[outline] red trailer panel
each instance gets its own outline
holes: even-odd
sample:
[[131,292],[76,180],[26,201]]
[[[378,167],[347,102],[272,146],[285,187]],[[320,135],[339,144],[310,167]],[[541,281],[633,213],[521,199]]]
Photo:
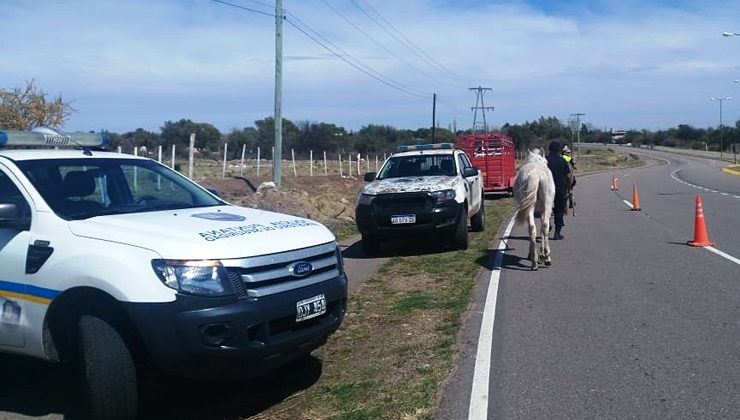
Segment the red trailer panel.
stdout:
[[484,191],[488,193],[501,192],[512,192],[516,174],[514,141],[503,133],[479,133],[458,137],[456,147],[466,152],[473,165],[478,167],[483,172],[484,184]]

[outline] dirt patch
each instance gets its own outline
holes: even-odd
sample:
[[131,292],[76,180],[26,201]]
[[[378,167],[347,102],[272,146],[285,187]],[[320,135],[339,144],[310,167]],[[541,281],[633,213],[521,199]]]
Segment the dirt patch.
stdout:
[[273,181],[271,177],[206,178],[198,181],[199,185],[217,190],[223,199],[236,205],[284,213],[319,221],[336,233],[351,231],[355,227],[354,212],[357,197],[365,183],[362,179],[355,177],[341,177],[335,176],[314,176],[282,177],[280,189],[266,188],[259,189],[260,184]]

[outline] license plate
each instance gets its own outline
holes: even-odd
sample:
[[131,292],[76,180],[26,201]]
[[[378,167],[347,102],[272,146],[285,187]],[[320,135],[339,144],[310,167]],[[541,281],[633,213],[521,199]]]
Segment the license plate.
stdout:
[[325,295],[321,294],[308,299],[296,302],[296,322],[302,321],[316,317],[326,313],[327,307]]
[[391,216],[391,223],[394,224],[411,224],[416,223],[416,219],[415,214],[411,214],[409,215],[397,215]]

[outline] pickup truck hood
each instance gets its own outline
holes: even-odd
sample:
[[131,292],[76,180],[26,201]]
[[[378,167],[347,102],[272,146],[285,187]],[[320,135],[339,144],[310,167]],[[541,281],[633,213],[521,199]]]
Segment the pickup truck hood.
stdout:
[[449,189],[454,189],[457,178],[448,176],[422,176],[420,177],[409,177],[391,178],[380,180],[376,180],[365,186],[362,192],[363,194],[374,195],[392,193],[417,192],[420,191],[437,191]]
[[69,230],[77,236],[119,243],[149,249],[168,259],[227,259],[262,255],[308,247],[334,241],[335,237],[327,228],[318,222],[288,215],[241,207],[224,205],[226,206],[161,211],[131,214],[101,216],[83,220],[69,222]]

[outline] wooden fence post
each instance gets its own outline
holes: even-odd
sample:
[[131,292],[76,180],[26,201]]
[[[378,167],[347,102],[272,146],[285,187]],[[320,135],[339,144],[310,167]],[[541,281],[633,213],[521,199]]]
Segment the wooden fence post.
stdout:
[[226,171],[227,155],[228,147],[228,143],[225,143],[224,146],[224,157],[223,161],[222,178],[225,178]]
[[243,147],[241,156],[240,167],[240,176],[243,176],[245,164],[244,165],[245,154],[246,144],[244,144]]
[[292,148],[291,147],[292,165],[293,165],[294,177],[297,177],[297,173],[295,159],[294,149]]
[[193,179],[193,175],[194,155],[194,151],[195,133],[191,133],[189,142],[188,163],[188,178]]

